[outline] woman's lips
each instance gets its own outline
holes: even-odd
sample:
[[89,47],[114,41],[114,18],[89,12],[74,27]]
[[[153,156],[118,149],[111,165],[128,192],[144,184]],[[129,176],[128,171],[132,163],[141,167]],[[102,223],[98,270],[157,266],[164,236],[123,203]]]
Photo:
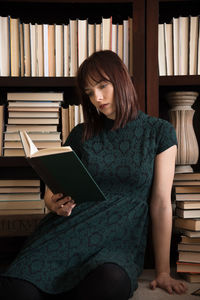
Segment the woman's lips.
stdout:
[[102,110],[109,104],[103,104],[99,106],[99,109]]

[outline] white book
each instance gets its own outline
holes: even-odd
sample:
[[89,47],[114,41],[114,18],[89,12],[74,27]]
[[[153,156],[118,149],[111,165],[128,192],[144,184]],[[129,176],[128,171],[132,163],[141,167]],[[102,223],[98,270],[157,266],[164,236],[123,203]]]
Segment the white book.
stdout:
[[20,72],[22,78],[24,75],[24,48],[23,33],[23,26],[21,22],[19,25],[20,38],[19,36],[20,40]]
[[189,17],[179,17],[179,59],[180,57],[179,64],[179,75],[188,75],[188,71],[189,51],[189,39],[188,41],[189,35]]
[[101,30],[102,24],[95,24],[95,49],[96,51],[100,51],[102,49],[101,44],[102,44],[101,39]]
[[31,76],[33,77],[37,76],[36,61],[36,25],[30,23],[30,53],[31,59],[30,57],[31,61]]
[[55,55],[56,73],[56,77],[62,77],[64,75],[63,68],[63,25],[60,25],[56,24],[55,27]]
[[199,23],[198,25],[199,19],[198,21],[199,17],[197,16],[189,16],[189,75],[196,75],[197,73],[197,63],[198,39],[198,31]]
[[123,59],[123,32],[124,34],[123,28],[123,24],[118,24],[117,29],[117,53],[121,59],[122,61]]
[[87,19],[81,20],[82,19],[78,19],[78,66],[80,66],[83,61],[87,58],[87,24]]
[[172,24],[170,23],[171,24],[164,23],[164,29],[165,41],[166,59],[166,71],[168,76],[172,76],[173,74],[173,53],[172,30]]
[[69,24],[64,24],[64,34],[63,32],[64,36],[63,38],[64,42],[64,49],[63,57],[64,63],[63,61],[64,67],[64,76],[67,77],[69,76]]
[[112,21],[112,17],[106,18],[102,17],[102,50],[110,50],[111,48],[111,37]]
[[49,72],[48,67],[49,67],[48,60],[48,24],[43,24],[43,43],[44,49],[43,47],[44,53],[44,76],[47,77],[49,76]]
[[197,71],[197,75],[200,75],[200,19],[199,17],[199,22],[198,29],[199,27],[198,34],[199,32],[198,37],[198,52],[197,56],[199,56],[197,58],[198,62]]
[[23,23],[23,33],[24,51],[24,75],[25,77],[29,77],[31,74],[31,69],[30,52],[30,28],[29,24],[25,23]]
[[129,64],[129,27],[128,29],[129,25],[128,20],[123,20],[123,61],[125,64],[128,70]]
[[116,53],[117,51],[117,24],[112,24],[112,37],[111,46],[111,50]]
[[174,70],[174,75],[179,75],[179,20],[178,18],[174,18],[172,19],[173,33],[173,54]]
[[70,28],[69,26],[70,32],[70,76],[76,76],[77,69],[78,63],[78,35],[77,37],[78,29],[78,24],[77,19],[75,20],[70,20]]
[[10,57],[9,52],[10,47],[9,30],[9,18],[0,16],[0,76],[10,76]]
[[95,24],[88,24],[88,56],[89,56],[93,53],[95,52]]
[[37,76],[39,77],[43,77],[44,75],[44,53],[43,36],[43,25],[41,24],[36,24],[36,60]]
[[164,28],[164,24],[159,24],[158,27],[158,57],[159,75],[162,76],[166,76],[166,58],[165,45]]
[[74,105],[74,126],[78,125],[80,123],[79,114],[79,106],[78,105]]
[[20,74],[20,56],[19,49],[20,51],[20,46],[19,41],[20,43],[19,34],[19,19],[10,17],[10,48],[11,66],[11,76],[19,76]]

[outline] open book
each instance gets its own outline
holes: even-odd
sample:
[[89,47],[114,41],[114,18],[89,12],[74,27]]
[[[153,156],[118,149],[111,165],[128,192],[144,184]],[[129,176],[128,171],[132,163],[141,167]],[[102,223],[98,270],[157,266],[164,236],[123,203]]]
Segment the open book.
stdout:
[[50,189],[54,193],[62,193],[66,196],[71,196],[74,201],[78,204],[89,201],[100,201],[105,200],[105,196],[84,165],[74,151],[69,146],[61,147],[50,148],[38,150],[29,136],[25,131],[19,131],[26,158],[29,163],[39,176]]

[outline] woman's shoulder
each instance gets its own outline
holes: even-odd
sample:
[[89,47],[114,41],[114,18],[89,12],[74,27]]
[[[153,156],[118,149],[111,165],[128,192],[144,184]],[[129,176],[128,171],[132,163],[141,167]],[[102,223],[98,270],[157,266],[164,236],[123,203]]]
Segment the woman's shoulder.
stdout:
[[151,116],[145,113],[140,111],[138,115],[138,117],[141,121],[144,126],[146,126],[146,128],[152,128],[156,130],[158,130],[162,128],[170,129],[174,130],[174,128],[172,124],[167,120],[157,117]]

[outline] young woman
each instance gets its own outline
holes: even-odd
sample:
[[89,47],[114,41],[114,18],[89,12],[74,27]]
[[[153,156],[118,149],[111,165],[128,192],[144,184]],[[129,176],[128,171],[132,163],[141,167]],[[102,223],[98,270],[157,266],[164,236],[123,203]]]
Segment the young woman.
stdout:
[[179,294],[186,292],[186,287],[184,283],[171,277],[169,259],[172,222],[171,197],[171,190],[174,172],[177,143],[175,131],[171,124],[166,121],[148,116],[139,110],[136,93],[127,69],[119,57],[111,51],[100,51],[95,53],[83,62],[78,71],[77,80],[85,121],[74,128],[67,139],[66,144],[71,146],[84,163],[103,191],[107,200],[100,203],[92,202],[76,205],[76,199],[71,199],[70,195],[64,198],[59,194],[54,195],[48,188],[45,197],[46,206],[52,211],[45,217],[18,256],[1,279],[0,295],[7,295],[7,299],[12,299],[13,295],[19,295],[21,300],[26,299],[54,299],[103,300],[127,300],[137,287],[137,279],[142,270],[146,243],[149,213],[152,219],[153,242],[155,251],[155,264],[156,271],[155,280],[151,282],[151,288],[161,287],[170,293],[175,292]]

